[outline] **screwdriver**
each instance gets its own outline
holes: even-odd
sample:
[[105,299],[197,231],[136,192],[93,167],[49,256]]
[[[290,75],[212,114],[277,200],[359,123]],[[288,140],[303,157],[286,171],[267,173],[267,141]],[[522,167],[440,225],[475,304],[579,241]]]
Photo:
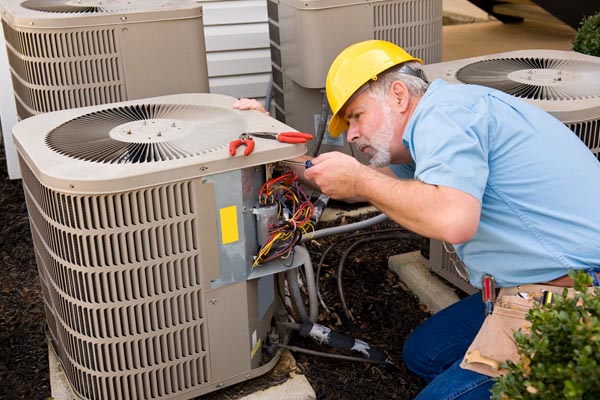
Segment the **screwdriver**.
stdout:
[[305,168],[309,168],[313,165],[311,160],[307,160],[304,162],[295,161],[287,160],[282,160],[281,162],[288,164],[303,166]]
[[496,293],[495,292],[495,280],[493,276],[485,273],[482,277],[482,299],[485,305],[485,315],[487,316],[492,315],[495,298]]

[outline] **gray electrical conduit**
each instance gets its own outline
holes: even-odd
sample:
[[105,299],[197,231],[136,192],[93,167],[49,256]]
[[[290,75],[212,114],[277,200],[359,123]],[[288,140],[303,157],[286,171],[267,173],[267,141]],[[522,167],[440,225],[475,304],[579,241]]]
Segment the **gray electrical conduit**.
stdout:
[[317,322],[319,311],[319,303],[317,295],[316,283],[312,264],[309,259],[304,265],[308,295],[309,305],[309,313],[307,314],[304,304],[298,281],[298,272],[297,268],[293,268],[287,271],[286,275],[286,279],[288,283],[291,297],[295,307],[299,313],[302,321],[308,320],[312,322]]
[[365,229],[388,220],[388,216],[382,213],[368,219],[350,224],[343,225],[319,230],[315,231],[313,235],[305,235],[301,238],[300,243],[304,243],[311,240],[318,239],[328,236],[344,233],[352,232],[356,230]]
[[[296,268],[290,269],[286,274],[286,279],[288,283],[292,300],[295,307],[299,313],[302,320],[308,320],[312,322],[316,322],[318,318],[319,308],[319,303],[314,272],[310,258],[304,263],[309,305],[309,313],[307,314],[304,304],[298,281],[298,272]],[[337,234],[345,233],[367,228],[387,220],[389,218],[382,213],[374,217],[358,222],[320,230],[316,231],[313,236],[303,236],[299,243],[303,243],[309,240],[317,239]]]

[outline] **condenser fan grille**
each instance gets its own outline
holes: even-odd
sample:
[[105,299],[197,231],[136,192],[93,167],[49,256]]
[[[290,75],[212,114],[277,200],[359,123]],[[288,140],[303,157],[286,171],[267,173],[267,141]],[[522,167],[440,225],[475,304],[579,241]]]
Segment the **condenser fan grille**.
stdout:
[[83,115],[66,122],[49,132],[46,137],[47,146],[60,154],[76,159],[101,163],[120,164],[157,162],[191,157],[205,154],[227,148],[229,142],[244,130],[244,121],[231,110],[220,107],[200,105],[154,104],[137,104],[107,109]]
[[457,79],[463,83],[478,84],[494,88],[521,98],[540,100],[572,100],[598,98],[600,91],[600,63],[568,59],[540,58],[532,58],[520,57],[518,58],[500,58],[483,60],[469,64],[459,69],[456,74]]
[[143,10],[147,10],[150,8],[157,8],[164,5],[166,1],[160,0],[68,0],[64,0],[60,1],[52,0],[27,0],[21,3],[21,6],[27,9],[44,12],[57,13],[98,13],[121,12]]

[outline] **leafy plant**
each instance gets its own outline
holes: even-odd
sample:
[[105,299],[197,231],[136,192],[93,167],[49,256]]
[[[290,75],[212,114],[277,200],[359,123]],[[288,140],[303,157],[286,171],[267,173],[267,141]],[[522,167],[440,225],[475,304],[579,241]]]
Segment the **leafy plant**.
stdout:
[[580,23],[580,25],[576,32],[573,42],[573,50],[585,54],[596,56],[600,56],[600,12],[596,14],[583,19]]
[[492,390],[492,398],[496,400],[557,399],[576,399],[585,400],[600,399],[600,289],[595,288],[593,292],[587,292],[592,278],[583,271],[576,273],[570,270],[569,275],[574,281],[574,297],[567,298],[567,289],[560,295],[556,295],[553,303],[531,309],[525,318],[532,323],[530,332],[515,331],[514,336],[520,355],[520,360],[517,364],[508,361],[506,366],[507,374],[497,378]]

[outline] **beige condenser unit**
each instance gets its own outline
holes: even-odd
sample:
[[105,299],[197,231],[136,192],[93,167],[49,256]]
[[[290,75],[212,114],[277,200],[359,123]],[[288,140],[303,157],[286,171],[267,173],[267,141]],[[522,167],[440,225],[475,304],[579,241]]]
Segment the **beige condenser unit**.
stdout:
[[[565,124],[577,135],[600,160],[600,58],[569,51],[531,49],[507,52],[433,64],[425,65],[424,69],[429,80],[440,78],[453,83],[477,84],[494,88],[518,97],[547,111]],[[468,281],[465,267],[455,255],[451,245],[431,239],[429,254],[425,260],[432,270],[462,289],[468,292],[473,290]]]
[[518,97],[547,111],[565,124],[585,143],[600,160],[600,58],[571,51],[533,49],[514,51],[427,65],[423,66],[427,76],[431,80],[441,78],[454,83],[462,83],[477,84],[494,88]]
[[304,247],[296,247],[286,260],[275,259],[255,268],[260,222],[256,204],[270,164],[302,155],[306,150],[305,144],[285,144],[266,139],[256,139],[254,151],[245,157],[241,149],[232,157],[228,144],[243,132],[288,132],[291,128],[259,112],[233,110],[234,97],[203,93],[174,95],[46,113],[16,123],[13,133],[19,158],[51,342],[75,395],[82,399],[189,399],[270,371],[280,357],[277,348],[269,350],[275,336],[284,340],[276,322],[287,317],[278,290],[280,273],[302,265],[309,257]]
[[[364,40],[377,39],[386,40],[397,44],[414,56],[422,59],[427,63],[441,62],[442,42],[442,0],[372,0],[362,1],[336,0],[268,0],[268,10],[273,82],[272,89],[272,100],[275,118],[302,131],[317,133],[317,140],[323,132],[322,150],[342,150],[352,152],[342,136],[335,139],[328,135],[326,128],[328,115],[328,105],[324,97],[325,79],[330,65],[337,55],[347,46]],[[315,151],[312,143],[309,152]]]
[[0,0],[0,10],[18,116],[22,119],[44,112],[178,93],[209,92],[201,5],[190,0]]

